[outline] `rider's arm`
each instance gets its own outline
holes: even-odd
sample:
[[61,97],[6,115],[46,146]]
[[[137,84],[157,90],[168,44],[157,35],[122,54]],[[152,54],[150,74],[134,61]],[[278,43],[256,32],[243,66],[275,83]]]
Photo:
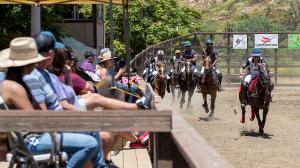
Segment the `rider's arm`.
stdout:
[[240,71],[240,75],[243,74],[243,70],[250,65],[250,63],[249,59],[248,59],[245,64],[241,67]]
[[212,65],[213,66],[215,66],[217,62],[218,58],[217,56],[217,52],[215,52],[215,60]]

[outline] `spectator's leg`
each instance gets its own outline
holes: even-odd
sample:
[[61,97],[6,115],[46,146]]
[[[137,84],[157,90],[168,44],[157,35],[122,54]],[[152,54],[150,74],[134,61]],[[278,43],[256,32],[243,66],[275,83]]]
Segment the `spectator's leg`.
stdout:
[[[68,162],[68,168],[81,167],[83,167],[87,162],[89,160],[94,156],[97,151],[97,148],[102,148],[94,137],[87,135],[79,133],[63,133],[62,142],[62,151],[66,152],[71,157]],[[28,148],[35,154],[37,154],[50,153],[52,148],[52,143],[51,138],[49,133],[44,133],[39,139],[39,144],[35,147],[37,148]],[[105,164],[104,162],[104,166],[105,168]]]
[[138,109],[138,105],[134,103],[129,103],[114,99],[105,97],[98,94],[94,94],[93,93],[89,94],[81,95],[82,98],[87,108],[92,110],[93,109],[97,107],[102,107],[105,109],[116,109],[131,110]]

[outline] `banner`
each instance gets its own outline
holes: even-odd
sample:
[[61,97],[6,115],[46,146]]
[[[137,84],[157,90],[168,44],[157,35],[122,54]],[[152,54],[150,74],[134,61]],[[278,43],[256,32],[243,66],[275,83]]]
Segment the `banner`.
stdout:
[[255,34],[255,47],[258,48],[278,48],[278,34]]
[[241,34],[235,34],[237,35],[233,35],[233,49],[247,49],[247,35]]
[[292,49],[296,48],[300,48],[300,34],[288,34],[288,48]]

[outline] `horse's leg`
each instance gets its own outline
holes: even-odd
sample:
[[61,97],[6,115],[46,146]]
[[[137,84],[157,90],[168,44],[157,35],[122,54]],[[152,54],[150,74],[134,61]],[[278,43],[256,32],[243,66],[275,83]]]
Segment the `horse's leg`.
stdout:
[[209,117],[213,117],[215,108],[215,105],[216,95],[213,95],[211,98],[211,108],[210,106],[211,111],[209,115]]
[[265,125],[267,115],[269,110],[269,103],[266,103],[264,108],[263,111],[263,115],[262,126],[261,124],[263,130]]
[[[245,123],[245,119],[246,107],[241,107],[242,113],[242,117],[240,121],[241,123]],[[242,98],[241,92],[239,92],[239,99],[241,104],[242,102],[243,99]],[[253,109],[252,111],[254,112]],[[251,109],[252,109],[252,108],[251,107]]]
[[258,123],[259,127],[259,133],[261,134],[265,133],[264,132],[263,128],[262,123],[259,112],[259,109],[252,106],[251,108],[255,113]]
[[181,91],[182,90],[178,89],[177,100],[179,100],[181,96]]
[[182,107],[185,102],[185,92],[187,91],[182,91],[182,94],[180,104],[180,108],[182,108]]
[[207,94],[203,93],[202,94],[204,102],[204,104],[202,106],[205,110],[206,113],[210,112],[209,111],[207,103]]
[[172,82],[171,87],[172,97],[172,101],[174,104],[175,100],[175,88]]
[[190,89],[188,92],[188,102],[187,107],[190,107],[191,101],[192,95],[193,97],[194,90]]

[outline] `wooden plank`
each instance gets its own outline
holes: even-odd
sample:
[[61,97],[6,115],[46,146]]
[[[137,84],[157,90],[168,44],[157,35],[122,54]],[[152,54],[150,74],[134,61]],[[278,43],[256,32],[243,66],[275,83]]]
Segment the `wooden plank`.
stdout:
[[136,154],[137,162],[139,168],[152,168],[152,166],[148,151],[147,149],[137,149],[135,150]]
[[144,131],[165,132],[169,132],[171,129],[171,111],[162,111],[157,114],[157,111],[137,110],[126,111],[122,110],[110,110],[98,112],[93,111],[83,112],[70,112],[62,111],[64,112],[50,111],[25,111],[11,110],[13,111],[0,112],[0,132],[21,131],[47,132],[50,131]]
[[132,150],[123,150],[124,162],[124,168],[138,168],[137,160],[135,150],[131,149]]
[[175,145],[176,145],[184,158],[191,168],[197,167],[206,168],[229,168],[234,167],[227,161],[204,140],[185,120],[176,113],[174,111],[173,116],[173,120],[174,126],[172,132],[172,136],[174,140]]
[[0,168],[5,168],[9,167],[9,163],[7,162],[0,162]]
[[110,153],[110,157],[111,159],[115,164],[117,166],[120,168],[123,168],[124,166],[124,159],[123,150],[119,151],[116,155],[114,151],[111,151]]

